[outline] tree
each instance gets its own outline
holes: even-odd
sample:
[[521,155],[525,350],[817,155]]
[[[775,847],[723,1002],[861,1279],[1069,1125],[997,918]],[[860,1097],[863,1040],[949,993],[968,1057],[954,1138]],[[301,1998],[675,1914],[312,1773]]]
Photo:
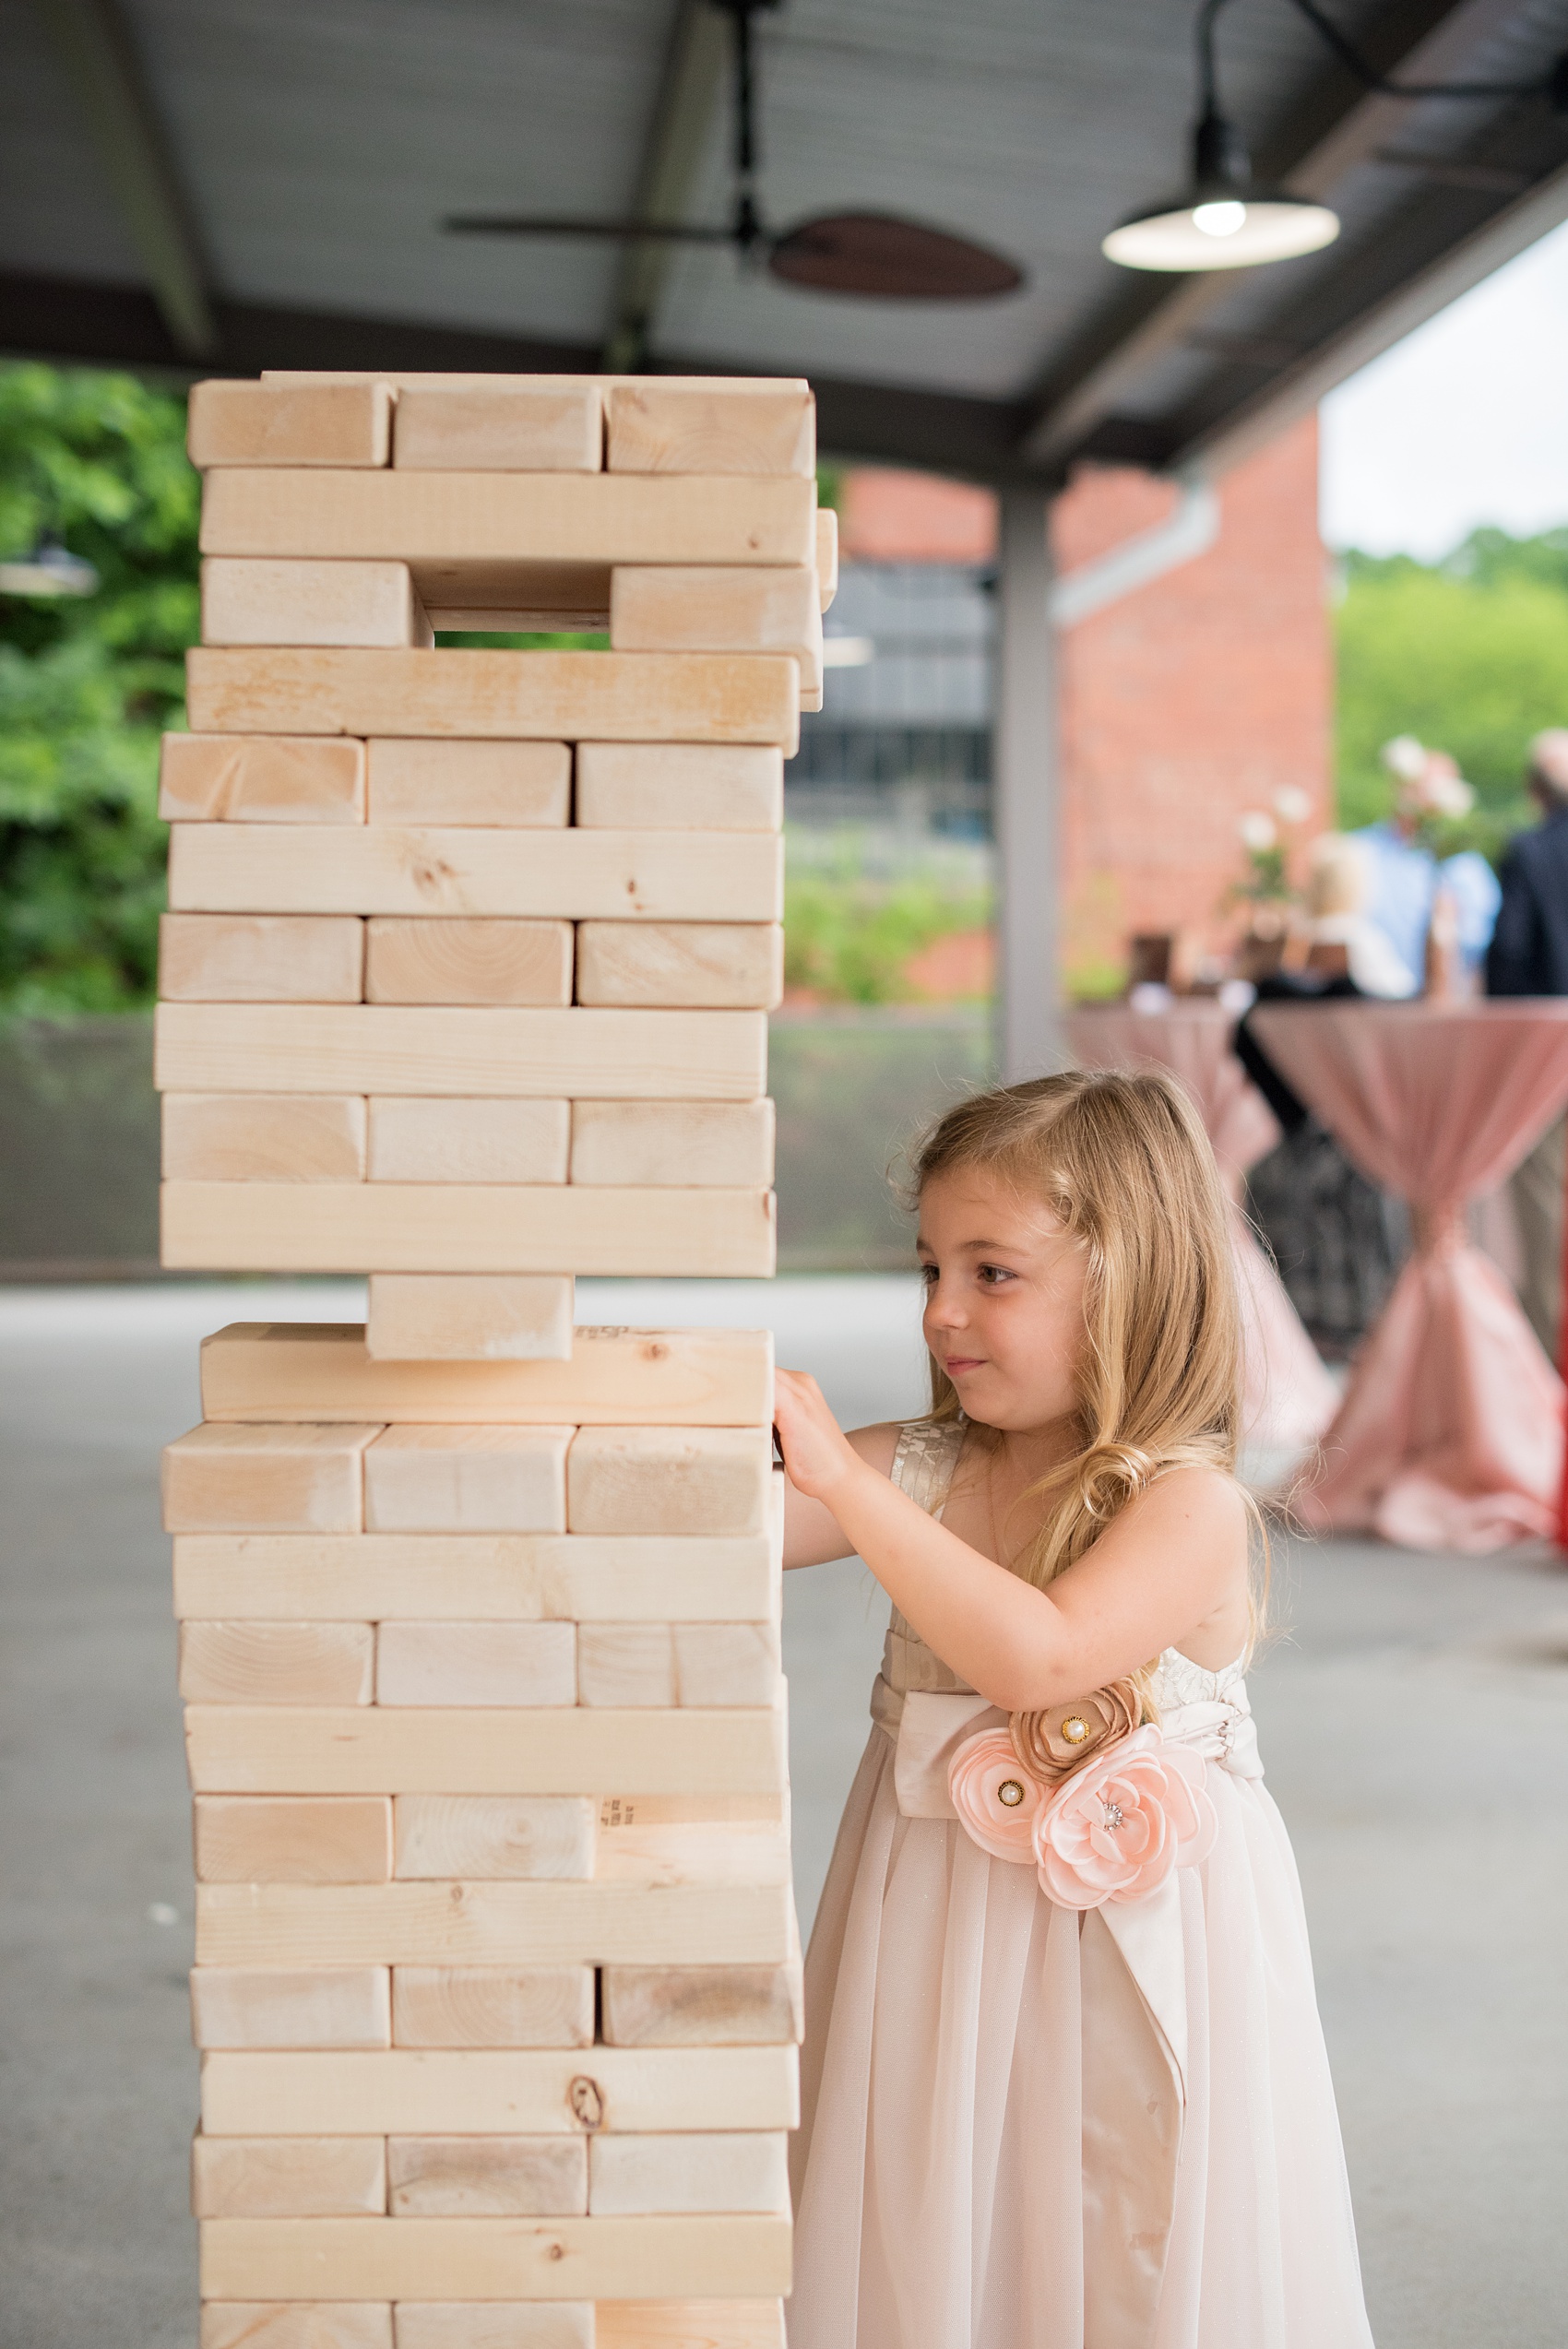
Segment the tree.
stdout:
[[0,562],[27,563],[42,541],[53,540],[95,566],[101,585],[92,597],[0,597],[0,1009],[30,1014],[126,1008],[152,998],[167,832],[155,816],[158,740],[164,728],[184,724],[184,649],[196,637],[199,480],[184,457],[184,402],[126,376],[25,363],[0,367]]
[[1568,529],[1520,540],[1491,528],[1477,531],[1442,564],[1428,567],[1408,557],[1347,557],[1347,589],[1337,619],[1339,819],[1348,828],[1373,821],[1389,811],[1394,789],[1378,758],[1383,742],[1406,732],[1453,753],[1477,792],[1477,810],[1444,845],[1476,845],[1494,856],[1532,812],[1522,788],[1527,741],[1541,728],[1568,723]]

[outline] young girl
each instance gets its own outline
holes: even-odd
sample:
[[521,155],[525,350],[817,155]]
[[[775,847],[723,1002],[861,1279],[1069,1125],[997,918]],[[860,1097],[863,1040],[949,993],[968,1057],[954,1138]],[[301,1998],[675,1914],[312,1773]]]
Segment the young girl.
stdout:
[[[1262,1775],[1242,1675],[1258,1624],[1249,1570],[1253,1511],[1234,1480],[1241,1364],[1226,1206],[1206,1138],[1181,1091],[1162,1077],[1075,1073],[980,1096],[941,1120],[916,1165],[933,1408],[924,1419],[841,1433],[811,1378],[779,1373],[776,1418],[788,1474],[787,1565],[861,1555],[894,1601],[868,1746],[848,1804],[807,1959],[802,2127],[796,2141],[797,2256],[790,2349],[1370,2349],[1347,2179],[1292,1853]],[[1061,1797],[1045,1854],[1038,1821]]]

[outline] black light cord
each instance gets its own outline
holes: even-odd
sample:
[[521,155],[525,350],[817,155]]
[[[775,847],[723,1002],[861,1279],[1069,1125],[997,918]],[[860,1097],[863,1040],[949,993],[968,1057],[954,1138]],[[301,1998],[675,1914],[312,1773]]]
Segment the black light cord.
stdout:
[[[1313,0],[1289,0],[1289,4],[1313,26],[1324,44],[1365,89],[1382,96],[1412,101],[1431,98],[1467,100],[1539,96],[1548,97],[1559,111],[1568,111],[1568,57],[1559,58],[1548,73],[1527,82],[1409,82],[1392,79],[1370,65],[1348,37]],[[1215,52],[1215,23],[1227,0],[1203,0],[1196,22],[1200,96],[1205,115],[1218,112]]]

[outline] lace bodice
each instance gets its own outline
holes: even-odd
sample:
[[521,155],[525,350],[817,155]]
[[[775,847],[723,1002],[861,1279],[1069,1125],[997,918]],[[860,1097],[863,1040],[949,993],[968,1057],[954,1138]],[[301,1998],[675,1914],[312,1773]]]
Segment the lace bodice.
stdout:
[[[926,1418],[904,1424],[890,1471],[893,1482],[940,1521],[962,1443],[965,1423],[962,1418],[941,1421]],[[928,1646],[895,1607],[885,1641],[881,1679],[888,1693],[898,1702],[908,1692],[972,1693],[968,1685]],[[1218,1670],[1206,1670],[1171,1646],[1161,1654],[1151,1693],[1162,1714],[1190,1703],[1218,1701],[1229,1695],[1244,1679],[1246,1654]]]

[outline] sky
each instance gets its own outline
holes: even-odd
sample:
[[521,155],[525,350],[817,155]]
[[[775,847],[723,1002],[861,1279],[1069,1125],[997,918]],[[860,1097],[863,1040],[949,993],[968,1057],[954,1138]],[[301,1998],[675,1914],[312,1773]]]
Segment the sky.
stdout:
[[1568,225],[1556,230],[1340,386],[1322,405],[1321,516],[1325,542],[1380,554],[1405,551],[1427,561],[1445,554],[1479,524],[1496,524],[1520,536],[1568,523]]

